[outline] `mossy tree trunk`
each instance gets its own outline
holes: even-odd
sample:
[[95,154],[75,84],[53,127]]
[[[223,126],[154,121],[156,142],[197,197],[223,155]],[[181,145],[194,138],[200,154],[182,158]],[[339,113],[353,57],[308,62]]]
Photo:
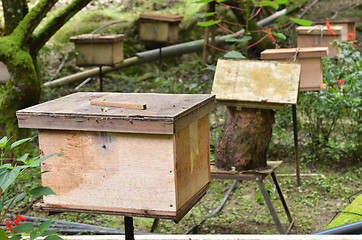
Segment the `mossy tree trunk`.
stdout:
[[5,36],[0,37],[0,59],[7,67],[11,77],[5,86],[0,86],[0,123],[1,129],[8,137],[12,137],[13,141],[30,136],[30,131],[18,128],[16,117],[16,111],[23,108],[37,104],[40,98],[41,90],[41,81],[37,61],[39,51],[54,34],[58,30],[73,16],[92,0],[74,0],[68,6],[58,13],[49,21],[35,33],[34,32],[46,15],[52,8],[58,0],[40,0],[33,8],[29,9],[26,0],[2,0],[5,23]]

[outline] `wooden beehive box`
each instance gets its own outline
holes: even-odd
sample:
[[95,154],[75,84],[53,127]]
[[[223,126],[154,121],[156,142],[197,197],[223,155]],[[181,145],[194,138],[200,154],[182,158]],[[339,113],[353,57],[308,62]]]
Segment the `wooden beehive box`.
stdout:
[[119,62],[123,61],[124,57],[123,50],[123,42],[124,36],[123,34],[113,35],[86,34],[85,34],[69,38],[71,42],[74,42],[75,48],[78,53],[76,60],[77,65],[82,66],[95,66],[114,65]]
[[[354,37],[353,37],[352,41],[354,41],[356,37],[356,21],[359,21],[356,19],[350,18],[352,19],[338,19],[330,20],[329,22],[334,28],[335,24],[337,26],[342,26],[342,34],[341,32],[342,37],[342,41],[349,41],[348,34],[351,33],[352,33]],[[323,25],[327,22],[324,20],[320,20],[322,21],[317,21],[316,24],[321,24]]]
[[301,64],[300,87],[300,91],[317,91],[325,89],[326,85],[323,82],[323,78],[322,63],[321,58],[328,56],[328,47],[318,47],[316,48],[303,48],[297,49],[293,48],[279,49],[268,49],[261,52],[261,59],[266,60],[275,60],[294,63],[294,57],[297,57],[295,62]]
[[300,26],[296,28],[298,37],[297,38],[297,48],[318,47],[328,47],[328,57],[336,57],[339,51],[340,50],[330,45],[335,40],[342,41],[342,32],[343,26],[333,26],[333,28],[335,35],[331,35],[326,26]]
[[0,84],[5,84],[7,82],[10,77],[10,75],[6,66],[3,62],[0,62]]
[[[58,195],[44,197],[43,210],[57,212],[62,211],[87,212],[172,219],[176,221],[180,220],[203,195],[210,182],[209,141],[209,114],[215,107],[214,96],[209,94],[191,95],[187,94],[107,93],[91,93],[83,92],[73,94],[51,101],[21,110],[17,112],[19,127],[39,129],[39,147],[42,154],[63,153],[64,156],[51,158],[42,164],[42,171],[50,171],[42,175],[42,185],[51,187]],[[145,110],[91,105],[90,100],[98,100],[102,103],[117,102],[130,102],[132,106],[146,104]]]
[[168,15],[152,13],[148,13],[146,14],[140,14],[139,18],[140,24],[140,40],[144,41],[165,42],[178,42],[179,24],[183,18],[182,16],[174,15]]
[[252,108],[275,109],[282,109],[288,104],[297,104],[299,88],[300,64],[291,64],[273,61],[259,61],[245,60],[223,59],[219,59],[217,63],[212,92],[221,103],[230,106]]

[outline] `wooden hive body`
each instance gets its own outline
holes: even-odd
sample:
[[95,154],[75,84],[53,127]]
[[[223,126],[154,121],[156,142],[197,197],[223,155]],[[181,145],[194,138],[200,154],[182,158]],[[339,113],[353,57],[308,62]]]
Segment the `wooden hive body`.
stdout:
[[120,62],[124,60],[123,49],[123,41],[124,35],[122,34],[107,36],[100,35],[96,34],[84,34],[74,37],[70,38],[70,41],[75,43],[75,47],[78,54],[76,60],[78,66],[96,66],[113,65]]
[[234,59],[219,59],[217,63],[212,92],[221,103],[230,106],[253,108],[276,109],[282,109],[288,104],[296,104],[298,96],[300,69],[300,64],[291,64],[272,61],[232,60]]
[[[94,212],[100,213],[172,219],[178,221],[203,196],[210,181],[209,146],[209,113],[214,109],[214,97],[210,95],[134,94],[107,93],[78,93],[22,110],[17,113],[20,127],[28,127],[39,128],[39,146],[42,154],[65,153],[59,158],[52,158],[42,164],[42,171],[51,171],[42,175],[43,185],[51,187],[58,195],[44,197],[43,210],[54,211]],[[89,105],[89,100],[94,98],[121,101],[146,102],[147,110],[139,110],[108,107],[106,113],[103,107]],[[78,107],[71,109],[68,102],[72,102]]]
[[342,41],[342,32],[343,26],[333,26],[333,28],[335,35],[330,34],[326,26],[301,26],[296,28],[298,36],[297,41],[297,48],[320,47],[328,47],[328,57],[336,57],[340,49],[337,49],[330,44],[335,40]]
[[165,42],[170,42],[170,43],[178,41],[179,25],[183,17],[175,15],[166,15],[150,13],[148,14],[140,14],[140,40],[144,41]]
[[8,70],[5,64],[1,62],[0,63],[0,84],[5,84],[8,80],[10,77]]
[[310,91],[326,89],[323,83],[322,64],[321,57],[326,57],[328,54],[328,47],[319,47],[317,48],[302,48],[298,49],[298,54],[296,48],[280,49],[270,49],[264,50],[261,54],[261,59],[266,60],[276,60],[280,61],[294,63],[294,56],[296,60],[295,62],[301,64],[300,87],[300,91]]

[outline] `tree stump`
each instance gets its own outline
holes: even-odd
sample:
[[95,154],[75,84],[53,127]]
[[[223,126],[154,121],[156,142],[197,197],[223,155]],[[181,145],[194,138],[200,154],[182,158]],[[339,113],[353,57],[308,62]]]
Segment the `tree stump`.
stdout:
[[274,111],[269,109],[261,109],[243,108],[239,110],[234,107],[227,106],[225,121],[223,131],[217,142],[215,154],[215,166],[221,169],[229,170],[233,167],[238,171],[266,167],[267,165],[266,157],[267,151],[272,135],[272,129],[274,121]]

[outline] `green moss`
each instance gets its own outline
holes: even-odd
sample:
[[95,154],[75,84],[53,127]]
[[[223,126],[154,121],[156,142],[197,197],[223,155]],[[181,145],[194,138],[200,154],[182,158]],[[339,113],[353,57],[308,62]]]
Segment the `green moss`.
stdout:
[[[355,222],[360,221],[362,220],[362,194],[360,194],[356,199],[339,214],[327,227],[327,229],[336,227]],[[352,214],[355,213],[357,214]]]

